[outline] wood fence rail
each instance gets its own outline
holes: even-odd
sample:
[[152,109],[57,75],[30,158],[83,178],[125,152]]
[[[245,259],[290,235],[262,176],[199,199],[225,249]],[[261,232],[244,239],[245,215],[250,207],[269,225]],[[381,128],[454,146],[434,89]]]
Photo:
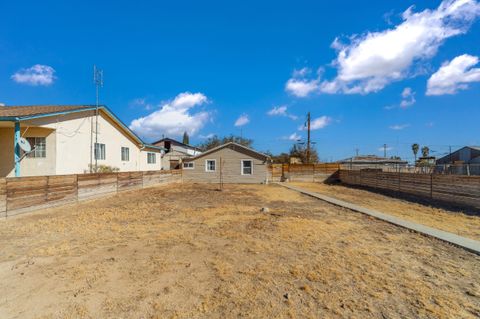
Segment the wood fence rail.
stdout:
[[342,183],[353,185],[363,186],[402,193],[412,195],[423,198],[436,200],[453,204],[472,207],[480,209],[480,176],[443,175],[431,174],[422,174],[385,172],[374,170],[340,170],[339,177]]
[[297,182],[323,182],[340,169],[340,165],[335,163],[320,163],[316,164],[273,164],[269,167],[270,175],[272,181],[278,181],[287,180]]
[[0,178],[0,217],[7,217],[25,212],[74,202],[108,195],[127,190],[142,188],[154,185],[163,184],[181,181],[181,170],[173,170],[169,171],[156,171],[132,172],[80,174],[70,175],[44,176],[9,178]]

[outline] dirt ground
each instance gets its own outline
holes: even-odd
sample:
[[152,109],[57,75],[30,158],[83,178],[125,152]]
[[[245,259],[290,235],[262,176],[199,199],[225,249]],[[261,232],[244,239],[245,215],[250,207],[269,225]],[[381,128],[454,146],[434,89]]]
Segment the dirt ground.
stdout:
[[[221,193],[212,186],[184,184],[129,192],[108,198],[34,213],[0,222],[0,318],[327,318],[478,318],[480,314],[480,257],[444,243],[347,210],[342,209],[275,185],[229,186]],[[260,212],[261,207],[268,207],[269,212]]]
[[480,212],[474,212],[466,210],[450,210],[446,208],[441,208],[384,195],[365,190],[339,185],[329,185],[321,183],[289,183],[302,188],[356,204],[368,208],[378,210],[382,212],[400,217],[404,219],[460,235],[471,239],[480,240]]

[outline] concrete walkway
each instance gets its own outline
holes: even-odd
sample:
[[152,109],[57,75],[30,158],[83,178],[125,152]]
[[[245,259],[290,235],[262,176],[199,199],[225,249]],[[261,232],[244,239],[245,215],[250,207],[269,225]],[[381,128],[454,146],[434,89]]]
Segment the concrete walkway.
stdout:
[[350,203],[320,194],[302,189],[298,187],[292,186],[285,183],[276,183],[276,184],[322,200],[335,205],[350,209],[351,210],[365,214],[390,223],[426,235],[433,237],[465,249],[474,253],[480,255],[480,241],[475,240],[463,237],[444,231],[401,219],[396,217]]

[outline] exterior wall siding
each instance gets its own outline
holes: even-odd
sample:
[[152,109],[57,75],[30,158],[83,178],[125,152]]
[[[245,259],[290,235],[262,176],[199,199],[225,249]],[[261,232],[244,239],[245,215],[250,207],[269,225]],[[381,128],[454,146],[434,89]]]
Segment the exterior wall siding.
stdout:
[[[268,181],[268,171],[267,164],[263,161],[233,150],[227,147],[210,154],[201,157],[193,161],[194,165],[194,169],[183,169],[183,180],[186,182],[213,183],[219,183],[221,174],[224,183],[264,183]],[[252,160],[253,164],[253,175],[241,175],[241,160]],[[206,160],[211,160],[209,159],[216,160],[216,172],[206,172],[205,168],[206,164]],[[219,173],[221,169],[222,174]]]
[[[95,162],[93,155],[95,136],[92,132],[95,128],[95,117],[94,112],[80,112],[59,116],[47,117],[21,122],[21,134],[25,137],[46,137],[47,158],[24,158],[21,163],[21,176],[41,176],[50,175],[81,174],[90,172],[89,164]],[[100,112],[98,135],[98,143],[105,144],[106,154],[105,160],[98,160],[98,165],[106,165],[117,168],[122,172],[127,171],[138,171],[161,170],[162,166],[161,154],[159,150],[153,149],[139,149],[138,142],[129,137],[118,124]],[[2,150],[0,157],[0,177],[14,177],[13,148],[13,128],[0,128],[0,146]],[[129,161],[121,161],[121,147],[129,147]],[[147,164],[147,156],[148,152],[156,153],[156,164]]]

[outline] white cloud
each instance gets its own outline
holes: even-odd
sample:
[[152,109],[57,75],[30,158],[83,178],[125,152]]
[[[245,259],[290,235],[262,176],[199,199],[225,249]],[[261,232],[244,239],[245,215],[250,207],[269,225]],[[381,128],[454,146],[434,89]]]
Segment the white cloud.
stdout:
[[180,136],[186,131],[192,136],[198,132],[211,118],[210,113],[205,111],[195,113],[191,112],[194,107],[202,105],[208,102],[207,97],[201,93],[195,93],[185,92],[178,95],[172,100],[161,104],[158,110],[144,117],[141,117],[132,121],[129,127],[141,136],[151,138],[157,138],[163,134],[169,136]]
[[245,125],[249,123],[250,122],[249,118],[247,114],[243,114],[236,120],[234,124],[236,127],[240,127]]
[[[435,56],[439,47],[447,38],[466,33],[472,23],[480,14],[480,5],[474,0],[445,0],[434,10],[427,9],[417,13],[413,13],[413,7],[408,8],[402,15],[403,22],[391,29],[378,32],[369,32],[363,35],[350,37],[348,44],[342,44],[338,38],[332,43],[332,47],[338,51],[338,55],[333,64],[337,69],[338,73],[335,79],[321,83],[321,92],[328,93],[364,94],[381,90],[390,83],[415,75],[414,70],[418,62]],[[304,96],[309,92],[313,92],[318,84],[307,86],[311,89],[301,91]]]
[[416,94],[410,87],[406,87],[402,92],[401,97],[402,95],[402,102],[401,100],[400,107],[402,108],[406,108],[416,103],[415,94]]
[[154,105],[148,102],[146,98],[135,98],[129,103],[130,107],[136,108],[139,107],[146,109],[144,110],[149,110],[153,109]]
[[270,116],[283,116],[291,118],[293,120],[299,119],[298,118],[298,116],[291,114],[290,115],[287,111],[288,107],[284,105],[276,107],[274,107],[266,113]]
[[287,114],[287,106],[281,105],[283,106],[274,107],[266,113],[269,115],[274,116],[286,116]]
[[50,66],[37,64],[29,68],[22,69],[13,74],[11,77],[12,80],[18,83],[31,85],[34,86],[48,86],[52,84],[56,78],[54,74],[55,74],[55,70]]
[[464,54],[456,57],[449,62],[445,62],[429,79],[427,85],[427,95],[433,95],[454,94],[461,90],[468,89],[468,83],[476,82],[480,82],[480,68],[472,68],[479,63],[479,57]]
[[285,88],[286,92],[298,97],[306,97],[312,93],[318,91],[320,88],[319,80],[317,79],[312,80],[292,78],[287,81]]
[[199,135],[199,138],[202,139],[207,139],[212,138],[216,135],[214,133],[210,133],[206,135]]
[[291,135],[285,137],[285,139],[292,141],[297,141],[302,139],[302,136],[296,133],[292,133]]
[[410,126],[409,124],[395,124],[397,125],[393,125],[389,127],[390,129],[395,130],[402,130]]
[[292,77],[296,78],[301,77],[299,78],[304,77],[311,73],[311,69],[306,67],[305,67],[301,69],[295,69],[292,74]]
[[[311,120],[310,128],[311,130],[315,130],[322,129],[329,125],[334,120],[330,117],[326,116],[322,116],[315,119]],[[299,127],[299,130],[305,130],[307,129],[305,125],[303,125]]]

